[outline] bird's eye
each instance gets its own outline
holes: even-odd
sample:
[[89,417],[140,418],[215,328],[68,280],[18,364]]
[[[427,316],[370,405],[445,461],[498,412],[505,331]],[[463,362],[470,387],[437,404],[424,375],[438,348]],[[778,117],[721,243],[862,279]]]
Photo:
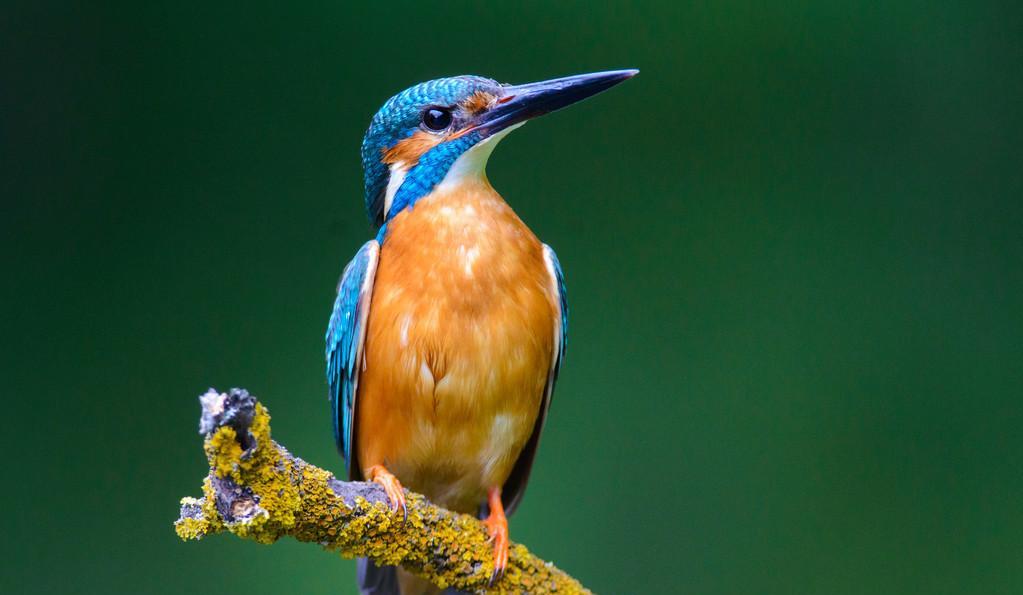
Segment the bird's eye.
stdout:
[[429,130],[436,131],[440,131],[444,130],[450,126],[452,121],[452,115],[449,109],[438,107],[429,107],[422,113],[422,122]]

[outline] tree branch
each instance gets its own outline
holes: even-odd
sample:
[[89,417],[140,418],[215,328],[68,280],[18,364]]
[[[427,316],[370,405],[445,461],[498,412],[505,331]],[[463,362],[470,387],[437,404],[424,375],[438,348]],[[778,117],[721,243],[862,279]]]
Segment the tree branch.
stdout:
[[303,461],[271,439],[268,410],[243,388],[220,394],[212,389],[200,398],[202,409],[200,431],[205,437],[204,448],[210,467],[201,498],[183,498],[175,532],[186,541],[226,531],[267,545],[284,536],[316,544],[347,557],[368,557],[379,565],[399,565],[439,586],[469,591],[486,590],[496,593],[572,594],[589,592],[573,578],[530,553],[522,544],[512,544],[506,574],[495,586],[486,586],[492,571],[492,548],[484,525],[477,518],[436,507],[419,494],[407,493],[408,517],[403,524],[400,514],[392,513],[382,487],[374,483],[338,481],[331,473]]

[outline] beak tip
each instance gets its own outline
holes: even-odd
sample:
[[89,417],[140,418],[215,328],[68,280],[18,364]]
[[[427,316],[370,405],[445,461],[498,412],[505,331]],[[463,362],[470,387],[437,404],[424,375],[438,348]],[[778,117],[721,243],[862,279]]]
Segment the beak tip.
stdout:
[[602,73],[594,73],[597,75],[604,75],[617,82],[628,80],[640,73],[640,69],[631,68],[629,69],[625,69],[609,71]]

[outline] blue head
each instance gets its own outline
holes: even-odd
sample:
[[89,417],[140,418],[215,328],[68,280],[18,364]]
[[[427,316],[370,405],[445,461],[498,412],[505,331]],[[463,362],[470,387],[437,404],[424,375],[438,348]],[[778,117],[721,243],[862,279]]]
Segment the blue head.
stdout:
[[362,143],[366,206],[371,222],[379,226],[429,192],[448,175],[456,163],[482,171],[491,149],[503,135],[529,119],[555,110],[600,92],[636,74],[635,69],[582,75],[517,86],[504,85],[479,76],[460,76],[433,80],[413,86],[389,99],[373,118]]

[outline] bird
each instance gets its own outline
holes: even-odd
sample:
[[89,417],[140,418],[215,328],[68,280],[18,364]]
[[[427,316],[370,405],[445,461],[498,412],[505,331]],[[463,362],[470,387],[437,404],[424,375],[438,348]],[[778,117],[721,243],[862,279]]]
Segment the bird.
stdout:
[[[507,518],[522,500],[566,349],[568,314],[564,277],[556,253],[536,236],[489,183],[484,169],[499,140],[529,120],[593,96],[638,74],[633,68],[577,75],[513,86],[473,74],[441,78],[414,85],[387,100],[372,119],[361,146],[365,207],[377,236],[363,244],[341,274],[326,334],[327,375],[335,438],[350,480],[368,480],[382,485],[394,514],[408,515],[403,488],[418,491],[439,506],[481,516],[493,543],[492,585],[507,568],[510,544]],[[441,591],[398,567],[379,567],[363,558],[357,563],[360,593],[418,595]]]

